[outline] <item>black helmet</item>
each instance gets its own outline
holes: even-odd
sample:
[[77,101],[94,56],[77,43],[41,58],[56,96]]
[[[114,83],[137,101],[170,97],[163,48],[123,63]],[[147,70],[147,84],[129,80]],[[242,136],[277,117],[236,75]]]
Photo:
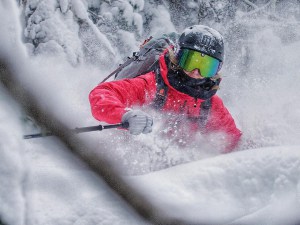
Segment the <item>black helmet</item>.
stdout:
[[213,57],[223,62],[224,58],[224,49],[223,38],[221,34],[217,31],[207,26],[201,25],[196,25],[189,27],[184,30],[179,38],[179,44],[180,48],[185,48],[194,50],[205,54]]

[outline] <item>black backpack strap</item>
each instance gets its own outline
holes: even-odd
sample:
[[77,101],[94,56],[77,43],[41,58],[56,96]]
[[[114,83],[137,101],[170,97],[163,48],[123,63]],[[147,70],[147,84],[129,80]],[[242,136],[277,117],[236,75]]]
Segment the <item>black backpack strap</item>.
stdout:
[[208,99],[202,102],[200,108],[201,108],[200,112],[199,123],[199,127],[202,129],[204,129],[207,123],[209,114],[210,113],[211,105],[211,98]]
[[[153,105],[155,109],[162,109],[166,101],[168,92],[168,87],[165,83],[161,75],[160,70],[158,63],[156,64],[154,72],[155,72],[157,88],[156,89],[156,95],[154,100]],[[199,121],[199,125],[200,129],[204,130],[207,123],[211,107],[211,98],[209,98],[201,103],[200,108],[201,108],[200,112]]]
[[168,91],[168,87],[165,83],[162,77],[160,72],[160,68],[158,64],[157,62],[157,64],[154,71],[156,76],[156,82],[157,86],[156,91],[156,95],[154,100],[153,105],[155,109],[162,109],[166,101]]

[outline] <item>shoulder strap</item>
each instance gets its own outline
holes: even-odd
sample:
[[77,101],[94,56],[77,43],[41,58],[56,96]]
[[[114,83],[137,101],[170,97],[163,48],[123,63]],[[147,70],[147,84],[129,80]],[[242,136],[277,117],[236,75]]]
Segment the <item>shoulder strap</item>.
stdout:
[[163,80],[163,79],[160,72],[160,68],[158,64],[157,62],[157,64],[154,71],[156,76],[156,84],[157,82],[156,95],[153,104],[154,108],[157,109],[162,109],[166,101],[166,99],[168,91],[168,87]]
[[199,121],[199,125],[201,129],[204,129],[207,123],[209,114],[210,113],[211,105],[211,98],[208,99],[202,102],[200,108],[201,108],[200,113]]
[[122,64],[120,64],[118,68],[117,68],[102,80],[99,84],[103,83],[111,77],[119,72],[128,65],[132,62],[138,59],[136,58],[138,57],[136,53],[137,52],[134,52],[132,57],[128,57],[128,59]]

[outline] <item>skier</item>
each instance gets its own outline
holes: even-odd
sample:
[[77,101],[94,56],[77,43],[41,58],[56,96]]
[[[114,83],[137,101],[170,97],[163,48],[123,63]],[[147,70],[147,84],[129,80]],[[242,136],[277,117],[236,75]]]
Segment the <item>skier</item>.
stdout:
[[225,139],[223,152],[229,152],[235,149],[241,136],[241,131],[237,128],[233,118],[222,102],[221,98],[216,95],[221,79],[219,72],[222,66],[224,59],[224,47],[222,35],[217,31],[209,27],[201,25],[195,25],[185,29],[179,37],[176,46],[172,45],[165,50],[159,57],[157,68],[149,72],[134,78],[118,80],[102,83],[95,87],[90,93],[89,97],[92,113],[95,119],[109,123],[123,123],[127,122],[129,125],[128,129],[131,134],[137,135],[142,133],[146,134],[152,132],[153,119],[147,107],[156,109],[167,117],[168,135],[182,132],[181,141],[183,137],[191,137],[198,133],[202,135],[208,135],[214,133],[221,133],[224,135],[219,138]]

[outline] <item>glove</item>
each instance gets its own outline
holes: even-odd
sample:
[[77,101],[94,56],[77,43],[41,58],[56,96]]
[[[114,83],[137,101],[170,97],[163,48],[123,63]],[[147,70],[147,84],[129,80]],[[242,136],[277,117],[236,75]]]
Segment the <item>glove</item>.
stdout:
[[145,133],[150,133],[152,130],[153,120],[151,116],[144,112],[139,110],[133,110],[126,112],[122,117],[122,123],[126,123],[126,121],[129,125],[128,129],[130,133],[130,134],[137,135],[142,133],[147,134]]

